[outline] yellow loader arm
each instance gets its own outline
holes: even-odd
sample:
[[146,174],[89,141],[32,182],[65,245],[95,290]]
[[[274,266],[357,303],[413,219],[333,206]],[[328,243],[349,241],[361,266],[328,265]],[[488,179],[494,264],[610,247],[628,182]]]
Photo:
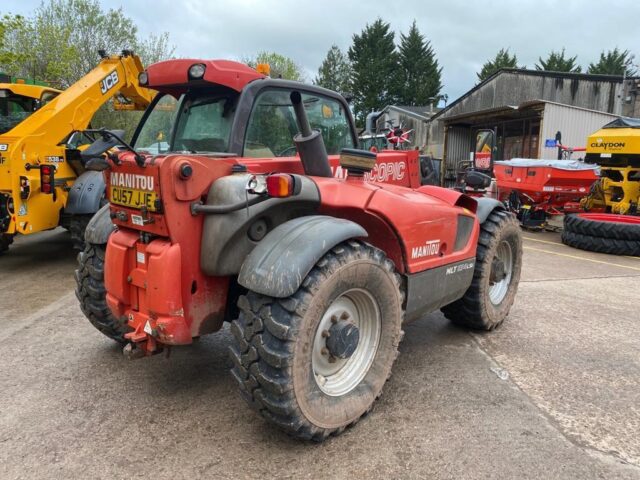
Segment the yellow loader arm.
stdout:
[[[53,228],[59,225],[61,209],[65,208],[69,192],[81,171],[71,165],[71,158],[66,158],[70,152],[63,143],[73,132],[86,129],[97,110],[110,99],[114,97],[114,108],[121,110],[144,110],[154,98],[156,92],[139,86],[138,76],[144,69],[139,57],[128,51],[123,51],[122,55],[104,56],[96,67],[59,95],[4,134],[0,134],[0,201],[1,227],[0,232],[9,234],[20,233],[27,234]],[[49,187],[42,188],[42,177],[39,170],[41,165],[51,165],[55,167],[55,183],[53,191],[49,193]]]

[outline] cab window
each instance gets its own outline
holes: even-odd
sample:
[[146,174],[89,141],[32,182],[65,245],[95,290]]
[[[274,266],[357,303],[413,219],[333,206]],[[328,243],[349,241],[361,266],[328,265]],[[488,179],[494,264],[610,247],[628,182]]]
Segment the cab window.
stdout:
[[[289,96],[291,91],[279,89],[277,90],[267,90],[260,93],[254,104],[246,131],[244,146],[244,156],[254,158],[279,157],[288,157],[296,155],[296,149],[292,138],[298,133],[298,129],[292,104]],[[312,128],[321,131],[328,154],[338,154],[342,148],[354,148],[354,143],[351,133],[348,115],[342,104],[335,100],[323,96],[310,93],[302,93],[303,103]]]

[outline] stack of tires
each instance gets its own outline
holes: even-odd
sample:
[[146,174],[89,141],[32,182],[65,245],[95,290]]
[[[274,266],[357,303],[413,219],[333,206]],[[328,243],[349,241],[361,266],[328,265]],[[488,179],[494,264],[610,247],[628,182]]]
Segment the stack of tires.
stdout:
[[610,254],[640,256],[640,217],[627,215],[596,213],[581,213],[573,215],[567,215],[564,220],[564,229],[562,235],[562,242],[567,245],[584,250]]

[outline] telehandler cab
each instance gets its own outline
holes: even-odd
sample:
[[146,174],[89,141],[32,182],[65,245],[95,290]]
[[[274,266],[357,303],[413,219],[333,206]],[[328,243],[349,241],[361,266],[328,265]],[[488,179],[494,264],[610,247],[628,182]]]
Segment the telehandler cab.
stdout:
[[76,132],[86,129],[97,110],[114,96],[114,109],[119,110],[144,110],[152,100],[154,92],[138,86],[138,75],[144,70],[140,59],[130,51],[125,51],[120,55],[108,56],[101,52],[103,58],[93,70],[63,92],[40,86],[17,84],[3,87],[0,83],[0,108],[6,112],[0,127],[0,255],[8,249],[15,234],[31,234],[54,228],[61,225],[69,230],[76,246],[82,246],[85,225],[104,202],[105,186],[102,173],[88,168],[81,154],[82,146],[94,141],[83,139]]
[[[421,185],[417,151],[383,151],[377,154],[357,149],[357,136],[346,100],[334,92],[296,82],[268,78],[237,62],[179,59],[151,65],[141,77],[141,83],[159,92],[136,131],[131,150],[109,158],[106,173],[110,206],[104,207],[88,224],[85,250],[79,256],[76,292],[84,312],[96,329],[125,346],[123,351],[133,357],[151,355],[217,330],[230,321],[234,340],[230,348],[233,375],[246,402],[260,414],[295,437],[320,441],[359,421],[381,393],[398,352],[403,325],[439,308],[457,325],[491,331],[503,322],[514,300],[521,272],[522,246],[518,222],[499,202],[488,198],[474,199],[456,191]],[[157,143],[158,131],[168,140]],[[110,147],[106,137],[101,150]]]

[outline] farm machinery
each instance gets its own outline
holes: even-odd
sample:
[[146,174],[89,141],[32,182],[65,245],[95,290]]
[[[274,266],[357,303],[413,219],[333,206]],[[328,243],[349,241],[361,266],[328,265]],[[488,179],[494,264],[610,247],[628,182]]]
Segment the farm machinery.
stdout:
[[149,104],[153,96],[152,91],[138,87],[138,75],[143,69],[140,59],[131,52],[125,51],[120,55],[103,57],[99,64],[85,76],[63,92],[42,86],[23,84],[0,84],[0,197],[0,254],[7,250],[15,234],[32,234],[60,226],[68,228],[76,245],[81,245],[86,223],[104,202],[104,181],[101,173],[87,169],[80,152],[94,138],[86,138],[76,132],[86,129],[99,107],[115,96],[114,108],[118,110],[142,110]]
[[605,253],[640,256],[640,214],[638,207],[640,200],[640,120],[629,118],[618,118],[590,136],[587,143],[585,162],[600,166],[600,177],[593,185],[588,194],[581,200],[580,205],[583,212],[565,218],[562,240],[565,244],[581,249]]
[[505,320],[515,297],[521,270],[522,250],[519,224],[499,201],[421,184],[418,151],[360,151],[350,109],[342,96],[323,88],[267,77],[238,62],[178,59],[151,65],[140,77],[140,84],[159,92],[146,112],[127,151],[108,154],[117,141],[107,130],[84,154],[105,170],[109,202],[90,221],[75,277],[82,310],[97,329],[123,346],[128,357],[143,357],[192,343],[199,336],[217,331],[230,322],[232,374],[244,399],[257,413],[295,437],[320,441],[347,428],[369,411],[390,375],[403,333],[402,326],[440,308],[457,325],[491,331]]
[[[579,201],[589,193],[591,187],[598,178],[598,166],[585,164],[579,161],[563,160],[515,159],[501,161],[494,161],[495,135],[492,129],[478,131],[476,147],[470,167],[459,173],[459,189],[473,196],[488,196],[497,199],[516,215],[523,227],[535,229],[547,228],[550,217],[580,210]],[[560,147],[564,153],[567,147]]]

